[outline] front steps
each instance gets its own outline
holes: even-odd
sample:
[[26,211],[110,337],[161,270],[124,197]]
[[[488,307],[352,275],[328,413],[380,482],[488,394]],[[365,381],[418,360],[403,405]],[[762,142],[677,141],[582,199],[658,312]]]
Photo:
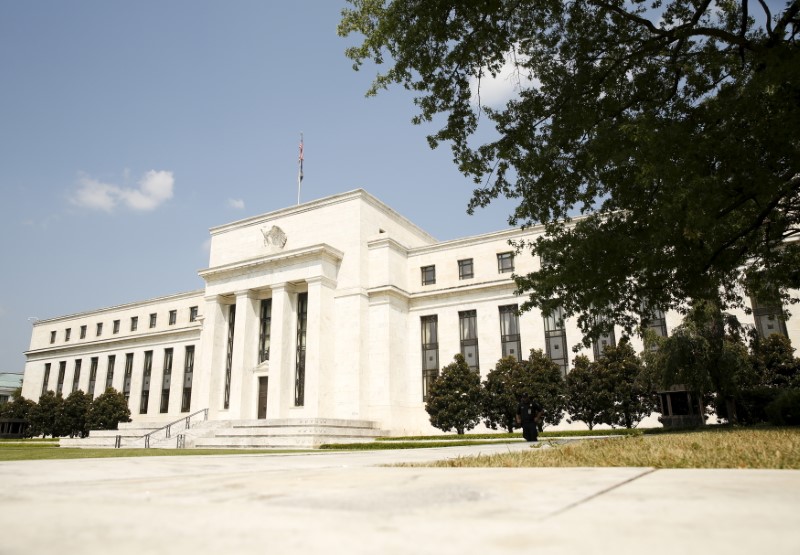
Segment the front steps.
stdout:
[[379,429],[375,422],[367,421],[318,418],[309,418],[305,419],[283,419],[234,421],[231,427],[219,431],[212,437],[198,438],[193,447],[205,448],[314,449],[324,444],[337,443],[351,443],[372,442],[377,437],[387,435],[387,431]]
[[[375,422],[368,421],[318,418],[300,418],[296,419],[245,420],[225,420],[192,422],[188,430],[180,424],[174,425],[168,438],[163,429],[152,436],[149,443],[149,448],[177,448],[182,436],[183,448],[196,448],[217,449],[226,448],[249,449],[314,449],[324,444],[370,442],[377,437],[387,435],[386,431],[379,428]],[[117,436],[121,436],[121,447],[126,448],[145,448],[145,443],[141,436],[165,426],[169,423],[148,422],[144,423],[121,423],[118,430],[93,430],[87,438],[61,438],[60,447],[97,448],[114,448]]]

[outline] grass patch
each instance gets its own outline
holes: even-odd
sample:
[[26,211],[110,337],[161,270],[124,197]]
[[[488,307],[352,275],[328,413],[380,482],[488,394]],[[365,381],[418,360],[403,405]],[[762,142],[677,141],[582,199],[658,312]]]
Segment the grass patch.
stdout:
[[570,443],[556,446],[552,448],[474,457],[465,457],[428,464],[411,466],[462,467],[644,467],[667,468],[745,468],[800,469],[800,428],[746,429],[729,428],[687,433],[630,436],[621,438]]
[[60,438],[42,438],[39,437],[35,438],[4,438],[0,439],[0,446],[3,443],[58,443]]
[[309,452],[305,450],[283,450],[241,449],[103,449],[59,448],[57,443],[52,445],[6,445],[0,446],[0,461],[44,460],[99,458],[143,457],[164,456],[188,456],[221,455],[279,454]]
[[420,441],[377,441],[373,443],[325,444],[320,446],[319,449],[324,450],[385,450],[412,449],[477,445],[486,445],[508,443],[515,443],[518,441],[512,437],[503,441],[460,440],[462,441],[447,440],[445,441],[432,441],[428,440]]
[[[466,434],[460,435],[456,434],[421,436],[411,436],[381,437],[375,439],[379,442],[433,441],[446,442],[454,441],[489,440],[516,439],[522,439],[522,433],[477,433],[473,434]],[[616,436],[641,435],[644,433],[648,433],[649,429],[622,429],[595,430],[545,431],[538,434],[540,438],[553,437],[571,437]]]

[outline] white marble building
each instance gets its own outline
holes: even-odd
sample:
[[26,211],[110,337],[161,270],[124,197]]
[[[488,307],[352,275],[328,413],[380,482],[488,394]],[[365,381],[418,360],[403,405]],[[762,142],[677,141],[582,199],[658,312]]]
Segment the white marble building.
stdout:
[[[133,421],[164,423],[207,407],[210,420],[325,418],[374,421],[393,434],[432,433],[424,407],[425,376],[451,361],[455,353],[463,352],[484,377],[503,354],[527,354],[531,348],[543,349],[567,367],[574,356],[570,348],[580,339],[576,325],[568,319],[561,330],[534,310],[517,317],[512,272],[524,273],[536,269],[539,261],[528,255],[515,256],[508,240],[541,233],[541,229],[511,230],[440,242],[363,190],[356,190],[212,228],[209,268],[200,271],[206,289],[35,322],[27,358],[23,395],[35,400],[47,389],[67,395],[77,388],[97,396],[109,385],[128,395]],[[794,318],[787,323],[789,336],[796,345],[800,338],[800,323]],[[676,314],[655,323],[667,331],[680,322]],[[740,315],[743,322],[752,322],[752,316]]]

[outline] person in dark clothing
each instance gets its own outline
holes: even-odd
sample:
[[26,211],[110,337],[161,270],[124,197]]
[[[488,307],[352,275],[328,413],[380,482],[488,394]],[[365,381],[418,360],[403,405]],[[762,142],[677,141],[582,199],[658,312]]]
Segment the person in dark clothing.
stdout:
[[525,396],[519,404],[518,413],[519,422],[522,428],[522,433],[525,440],[530,442],[538,440],[538,424],[537,420],[540,416],[541,410],[537,403]]

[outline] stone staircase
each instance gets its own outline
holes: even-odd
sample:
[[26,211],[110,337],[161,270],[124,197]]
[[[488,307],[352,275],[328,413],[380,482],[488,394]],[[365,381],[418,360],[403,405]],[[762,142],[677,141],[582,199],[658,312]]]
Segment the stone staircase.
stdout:
[[[379,428],[373,421],[315,418],[297,419],[193,421],[188,429],[180,422],[120,423],[118,430],[92,430],[87,438],[61,438],[60,447],[95,448],[114,448],[119,435],[121,448],[145,448],[145,441],[142,436],[151,433],[149,448],[180,448],[191,448],[219,449],[224,448],[251,449],[314,449],[324,444],[373,442],[376,437],[388,435],[386,431]],[[168,438],[163,428],[171,424],[171,430]]]
[[143,443],[142,436],[159,429],[168,424],[168,420],[163,422],[138,422],[120,423],[117,430],[92,430],[87,438],[60,438],[59,447],[84,448],[114,448],[117,436],[122,436],[122,447],[143,447]]
[[372,442],[377,437],[387,435],[386,431],[379,428],[376,423],[371,421],[316,418],[295,419],[247,420],[233,421],[230,427],[215,431],[213,436],[195,439],[194,448],[247,448],[270,449],[314,449],[324,444],[337,443],[359,443]]

